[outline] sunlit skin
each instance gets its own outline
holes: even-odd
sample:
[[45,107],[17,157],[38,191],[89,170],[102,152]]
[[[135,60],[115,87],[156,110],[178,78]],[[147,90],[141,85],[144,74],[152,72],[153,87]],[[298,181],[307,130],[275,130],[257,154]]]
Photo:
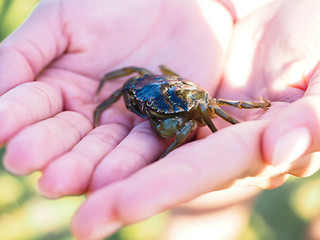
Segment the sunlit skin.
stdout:
[[226,121],[232,124],[240,123],[221,108],[220,105],[232,106],[241,109],[251,109],[255,108],[266,109],[272,105],[267,99],[261,98],[261,102],[257,103],[245,101],[235,101],[211,98],[208,92],[195,83],[182,78],[175,72],[164,65],[160,65],[159,68],[163,75],[156,75],[144,68],[132,67],[127,67],[107,73],[101,80],[96,93],[96,97],[100,92],[105,82],[137,72],[139,76],[135,76],[126,81],[123,87],[117,90],[108,98],[98,105],[94,113],[94,127],[98,126],[102,112],[106,110],[122,96],[123,96],[126,108],[139,116],[148,119],[153,130],[160,136],[164,138],[170,138],[176,136],[174,141],[159,158],[164,157],[183,143],[191,132],[195,130],[197,126],[203,126],[207,125],[214,134],[217,129],[211,119],[219,116]]
[[[319,1],[305,0],[279,0],[255,10],[248,17],[239,19],[235,25],[229,13],[215,1],[149,0],[48,1],[44,0],[21,27],[0,44],[0,142],[7,144],[4,160],[5,167],[14,174],[28,174],[34,171],[42,171],[39,187],[42,195],[53,198],[90,192],[84,203],[74,216],[71,226],[74,235],[79,239],[100,238],[111,234],[124,225],[142,220],[164,210],[176,207],[209,192],[233,186],[258,186],[264,188],[275,188],[285,182],[289,173],[301,177],[311,174],[319,169],[318,152],[320,148],[319,71],[317,66],[320,58]],[[165,63],[187,79],[191,79],[217,98],[253,101],[263,96],[272,102],[272,107],[266,111],[244,111],[233,108],[226,110],[233,116],[243,122],[231,126],[218,118],[215,123],[220,130],[214,134],[207,128],[199,128],[192,142],[182,145],[156,163],[151,164],[169,147],[169,143],[155,134],[148,122],[128,111],[120,100],[101,114],[100,126],[94,129],[92,114],[97,104],[93,98],[101,78],[106,72],[128,66],[141,66],[156,72],[158,63]],[[99,97],[101,101],[123,86],[125,78],[118,81],[110,81]],[[203,15],[203,9],[213,12],[205,16],[216,17],[210,21]]]

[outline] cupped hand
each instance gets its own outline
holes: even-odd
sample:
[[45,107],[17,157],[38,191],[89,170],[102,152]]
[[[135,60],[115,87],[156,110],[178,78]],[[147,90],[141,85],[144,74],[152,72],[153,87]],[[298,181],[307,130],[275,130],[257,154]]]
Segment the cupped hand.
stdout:
[[320,6],[319,2],[307,0],[280,0],[259,9],[237,23],[233,35],[227,66],[217,96],[225,98],[255,100],[262,96],[271,100],[273,105],[267,112],[248,110],[227,109],[232,115],[244,120],[251,120],[221,130],[214,134],[209,134],[205,127],[198,132],[198,140],[183,145],[159,161],[144,168],[125,179],[92,193],[76,214],[71,227],[77,237],[100,237],[110,234],[123,225],[141,220],[159,212],[191,200],[208,192],[238,186],[258,186],[264,188],[273,188],[282,184],[290,174],[298,176],[307,176],[319,169],[318,153],[319,149],[320,114],[318,106],[319,94],[318,90],[319,76],[318,64],[320,56],[318,43],[320,32],[316,29],[320,21],[318,13]]
[[[121,179],[158,158],[169,144],[155,135],[150,129],[150,125],[125,109],[121,100],[102,115],[100,128],[92,129],[93,112],[98,103],[93,101],[95,92],[101,77],[108,71],[127,66],[145,67],[156,73],[159,64],[166,64],[175,71],[214,92],[220,79],[224,57],[232,29],[232,19],[226,9],[217,2],[205,1],[158,0],[154,1],[143,0],[135,1],[107,1],[99,0],[94,2],[73,0],[67,1],[42,1],[29,18],[22,26],[1,43],[0,48],[0,123],[1,127],[0,142],[7,144],[4,160],[4,164],[8,170],[16,174],[26,174],[39,170],[43,172],[39,184],[40,190],[45,196],[54,197],[84,193],[88,188],[91,179],[90,190],[95,189]],[[108,82],[104,88],[99,99],[101,101],[122,85],[125,79]],[[217,28],[218,23],[223,24],[224,28]],[[214,17],[210,16],[213,10]]]

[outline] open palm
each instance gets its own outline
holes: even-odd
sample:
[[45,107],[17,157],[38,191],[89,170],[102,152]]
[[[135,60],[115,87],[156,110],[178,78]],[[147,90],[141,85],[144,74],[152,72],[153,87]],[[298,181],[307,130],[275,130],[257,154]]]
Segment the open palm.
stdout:
[[[203,7],[194,0],[184,4],[178,1],[140,1],[139,4],[128,1],[45,1],[38,6],[32,15],[20,29],[3,41],[0,48],[2,65],[0,71],[1,80],[0,121],[2,128],[0,135],[0,142],[7,142],[7,149],[4,159],[7,169],[17,174],[27,174],[36,170],[44,171],[39,185],[44,195],[51,197],[82,193],[88,189],[89,181],[92,177],[91,190],[122,178],[153,161],[164,151],[168,143],[158,137],[151,131],[148,123],[128,112],[121,101],[103,114],[101,122],[103,126],[93,129],[92,124],[93,111],[97,104],[93,101],[98,82],[105,72],[128,65],[143,66],[157,72],[158,64],[166,64],[182,75],[197,82],[204,87],[214,92],[221,74],[224,51],[212,29],[211,23],[203,15]],[[108,96],[122,85],[124,81],[118,80],[107,84],[102,92],[100,100]],[[228,23],[231,29],[231,19]]]

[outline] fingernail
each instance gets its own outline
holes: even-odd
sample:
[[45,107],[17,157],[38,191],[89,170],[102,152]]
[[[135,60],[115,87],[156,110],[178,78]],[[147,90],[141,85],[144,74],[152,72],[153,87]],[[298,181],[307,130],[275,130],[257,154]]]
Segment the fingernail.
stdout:
[[304,154],[309,147],[311,143],[311,135],[309,131],[306,127],[302,126],[288,131],[283,134],[279,136],[275,143],[274,151],[272,155],[272,160],[271,165],[278,165],[296,160]]

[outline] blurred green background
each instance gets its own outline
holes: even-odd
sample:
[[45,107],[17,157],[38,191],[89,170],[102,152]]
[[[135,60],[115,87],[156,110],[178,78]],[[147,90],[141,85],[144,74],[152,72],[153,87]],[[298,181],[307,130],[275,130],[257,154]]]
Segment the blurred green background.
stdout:
[[[35,173],[29,176],[17,177],[6,172],[0,164],[0,239],[5,240],[40,240],[57,239],[68,240],[73,239],[69,230],[69,225],[72,215],[85,198],[82,197],[67,197],[56,200],[50,200],[40,197],[36,190],[36,183],[41,173]],[[292,177],[284,185],[274,190],[265,190],[257,199],[249,224],[239,239],[248,240],[296,240],[307,239],[312,240],[320,238],[310,238],[309,233],[310,226],[315,225],[320,215],[320,172],[311,177],[302,179]],[[0,0],[0,41],[21,24],[30,13],[38,1],[34,0]],[[165,227],[168,217],[168,213],[164,213],[138,224],[124,228],[108,240],[155,240]],[[0,149],[0,163],[1,163],[4,149]]]

